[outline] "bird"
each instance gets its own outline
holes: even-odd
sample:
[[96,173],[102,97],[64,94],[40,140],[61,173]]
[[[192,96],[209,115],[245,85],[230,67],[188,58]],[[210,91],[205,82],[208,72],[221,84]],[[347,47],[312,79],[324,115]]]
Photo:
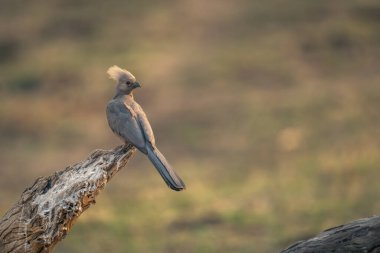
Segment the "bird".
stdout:
[[183,181],[175,172],[162,153],[160,152],[155,143],[155,139],[153,131],[145,113],[139,104],[134,100],[133,91],[137,88],[141,88],[140,83],[136,81],[136,78],[127,70],[114,65],[107,70],[107,72],[110,78],[116,81],[116,95],[107,103],[106,112],[108,124],[112,131],[126,143],[130,143],[147,156],[171,190],[179,191],[184,190],[186,187]]

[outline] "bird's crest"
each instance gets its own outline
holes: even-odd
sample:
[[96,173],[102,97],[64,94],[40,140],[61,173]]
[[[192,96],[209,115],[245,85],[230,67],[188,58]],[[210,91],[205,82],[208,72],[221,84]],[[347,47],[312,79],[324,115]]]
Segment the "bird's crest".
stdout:
[[110,78],[115,80],[119,82],[120,80],[127,79],[131,79],[135,80],[135,78],[130,72],[115,65],[111,67],[107,70],[107,72]]

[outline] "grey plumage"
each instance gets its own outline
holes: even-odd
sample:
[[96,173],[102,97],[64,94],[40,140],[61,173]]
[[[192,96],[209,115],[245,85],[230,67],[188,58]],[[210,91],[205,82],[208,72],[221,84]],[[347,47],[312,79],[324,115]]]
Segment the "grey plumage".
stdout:
[[117,81],[116,94],[112,100],[108,103],[106,112],[108,123],[113,132],[117,135],[124,141],[132,144],[143,153],[146,154],[166,183],[171,189],[178,191],[185,189],[185,185],[179,176],[174,171],[171,166],[155,145],[155,140],[153,132],[149,122],[144,112],[138,103],[133,99],[133,90],[138,87],[141,87],[134,76],[129,72],[116,66],[112,66],[107,72],[111,78]]

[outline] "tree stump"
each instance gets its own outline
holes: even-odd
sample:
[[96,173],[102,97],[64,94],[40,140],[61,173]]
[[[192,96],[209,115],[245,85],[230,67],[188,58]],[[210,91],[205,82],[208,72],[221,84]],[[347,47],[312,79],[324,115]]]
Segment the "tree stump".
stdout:
[[45,178],[38,178],[33,185],[24,191],[20,199],[4,216],[0,221],[0,253],[46,253],[51,252],[55,245],[66,236],[75,221],[91,204],[95,203],[95,197],[105,186],[115,173],[124,167],[135,151],[134,147],[130,145],[121,146],[109,151],[103,150],[94,151],[87,159]]

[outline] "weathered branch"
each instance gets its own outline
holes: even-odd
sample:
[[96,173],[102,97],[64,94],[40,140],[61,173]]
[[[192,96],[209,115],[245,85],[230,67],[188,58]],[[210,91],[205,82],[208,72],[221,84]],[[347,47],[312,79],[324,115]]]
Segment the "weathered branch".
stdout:
[[356,253],[380,253],[380,216],[374,216],[374,217],[357,220],[337,227],[326,230],[315,237],[304,241],[297,242],[286,249],[282,253]]
[[131,146],[121,146],[109,151],[101,150],[95,151],[85,160],[45,178],[38,178],[32,186],[24,191],[20,199],[4,216],[0,221],[0,253],[46,253],[51,252],[54,246],[65,237],[75,221],[95,200],[96,195],[102,190],[115,173],[119,171],[128,161],[134,153],[135,148]]

